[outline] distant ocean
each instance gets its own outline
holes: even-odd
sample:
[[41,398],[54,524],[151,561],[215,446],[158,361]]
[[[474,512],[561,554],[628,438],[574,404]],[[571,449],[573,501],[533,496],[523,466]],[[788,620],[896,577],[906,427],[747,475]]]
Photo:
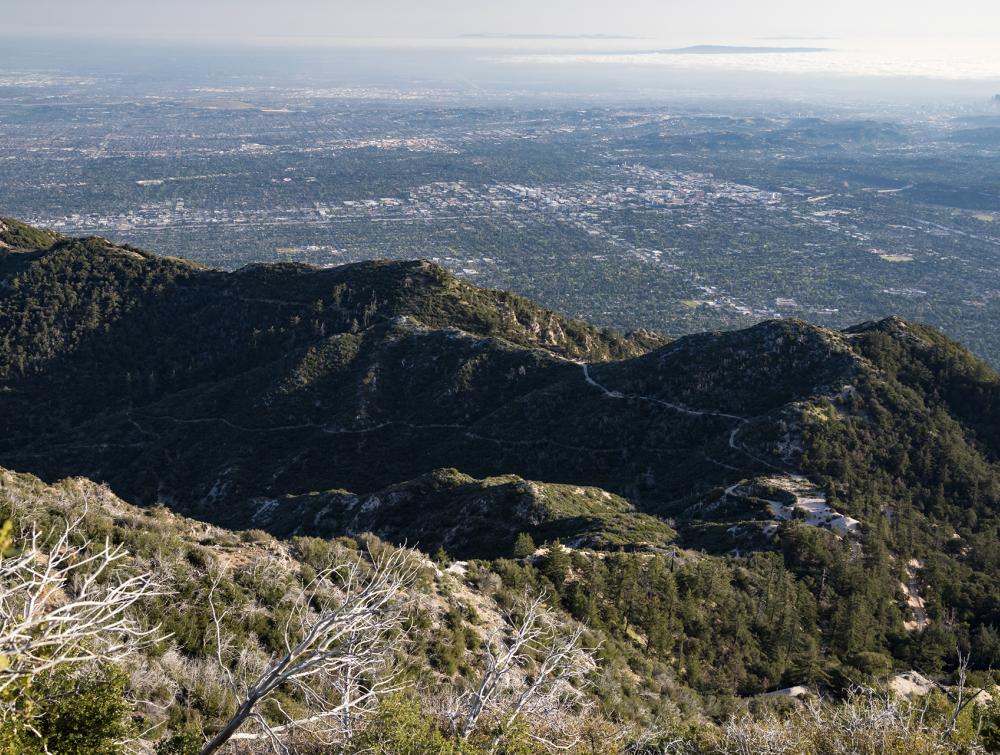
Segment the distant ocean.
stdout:
[[702,41],[689,42],[640,40],[604,40],[592,44],[593,49],[529,51],[507,54],[502,59],[511,64],[579,65],[584,64],[654,67],[664,67],[683,70],[818,74],[889,77],[916,77],[951,80],[1000,80],[1000,38],[957,39],[766,39],[740,40],[721,43],[713,39],[707,49],[684,49],[690,47],[705,47]]

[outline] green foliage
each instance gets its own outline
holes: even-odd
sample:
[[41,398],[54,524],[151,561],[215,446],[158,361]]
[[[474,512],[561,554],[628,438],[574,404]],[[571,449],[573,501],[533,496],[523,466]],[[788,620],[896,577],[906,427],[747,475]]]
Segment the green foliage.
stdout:
[[425,713],[417,699],[400,694],[386,700],[381,704],[377,714],[354,740],[346,752],[353,753],[372,753],[376,755],[388,755],[393,752],[402,755],[474,755],[474,751],[465,749],[458,743],[448,737],[441,731],[432,718]]
[[13,521],[8,519],[0,523],[0,557],[6,556],[11,548],[13,541]]
[[[412,618],[406,665],[421,695],[446,694],[453,684],[458,690],[476,676],[477,652],[489,625],[483,617],[499,608],[509,608],[523,591],[548,590],[552,601],[588,626],[587,644],[600,645],[601,669],[593,694],[598,707],[580,752],[607,752],[597,744],[603,740],[628,742],[611,721],[670,726],[693,743],[709,743],[715,725],[747,706],[734,696],[748,696],[780,686],[808,683],[836,691],[864,681],[881,681],[892,661],[879,650],[886,639],[862,627],[839,629],[854,611],[862,625],[872,620],[872,608],[861,611],[866,597],[841,613],[834,591],[855,583],[859,595],[877,595],[867,580],[880,573],[877,553],[860,560],[850,545],[823,531],[795,523],[783,534],[787,552],[756,554],[748,558],[724,559],[682,551],[594,553],[552,547],[555,563],[506,560],[468,563],[464,578],[427,569],[433,578],[418,583],[423,595]],[[149,606],[146,619],[174,628],[186,662],[196,664],[214,652],[205,601],[207,570],[221,559],[238,558],[241,565],[219,583],[217,598],[229,604],[223,632],[237,647],[248,648],[271,642],[268,626],[283,623],[282,604],[273,597],[309,579],[312,570],[385,549],[375,538],[324,540],[298,537],[287,546],[271,538],[249,542],[164,511],[144,512],[131,508],[87,483],[70,482],[53,489],[25,476],[0,473],[0,513],[13,512],[24,524],[24,500],[31,500],[31,517],[46,531],[60,523],[68,505],[90,505],[81,538],[108,532],[113,539],[128,537],[146,549],[134,557],[155,559],[174,594]],[[159,667],[161,648],[149,653],[150,668],[180,673],[177,685],[141,693],[167,708],[166,725],[157,729],[159,752],[179,755],[196,750],[205,728],[212,729],[232,708],[233,700],[212,674],[187,675],[175,656]],[[387,754],[404,746],[407,731],[417,752],[476,753],[489,750],[496,732],[487,725],[468,742],[460,742],[408,693],[382,709],[375,724],[362,726],[358,748],[383,743]],[[535,752],[523,726],[515,726],[503,741],[506,753]],[[958,723],[961,741],[972,741],[978,725],[991,732],[988,717],[974,718],[970,707]],[[163,542],[183,546],[162,551],[134,530],[153,527]],[[948,703],[933,698],[927,714],[935,721],[946,720]],[[193,542],[201,542],[202,566],[193,565],[182,553]],[[120,684],[107,694],[118,695],[126,713],[130,708]],[[755,716],[763,716],[776,707],[752,704]],[[302,703],[291,696],[281,703],[290,712]],[[286,552],[292,560],[290,569],[278,568]],[[782,715],[791,716],[795,709],[784,705]],[[294,560],[308,557],[316,566]],[[73,729],[64,716],[62,729]],[[495,607],[486,613],[473,606]]]
[[547,545],[547,551],[542,561],[541,571],[546,578],[559,589],[563,587],[570,573],[571,565],[571,559],[569,553],[558,540]]
[[156,755],[198,755],[204,744],[204,736],[198,731],[191,729],[182,729],[171,734],[157,743],[155,750]]
[[46,249],[63,237],[55,232],[33,227],[10,218],[0,217],[0,255],[4,244],[14,249],[33,250]]
[[479,636],[469,624],[458,606],[451,606],[444,618],[443,625],[434,633],[430,646],[429,660],[445,676],[452,677],[460,673],[464,675],[470,672],[470,663],[472,659],[468,651],[476,649],[479,643]]
[[18,755],[54,752],[63,755],[113,755],[124,751],[123,740],[136,731],[130,717],[132,710],[125,693],[130,679],[121,669],[106,667],[75,672],[69,669],[59,668],[35,678],[17,702],[17,717],[7,723],[0,733],[0,752]]
[[[169,500],[181,510],[239,530],[238,534],[174,520],[169,512],[127,513],[123,503],[86,519],[88,535],[127,544],[145,564],[156,564],[175,592],[150,604],[147,619],[171,633],[181,659],[195,663],[212,651],[205,600],[210,568],[234,564],[216,593],[230,608],[225,631],[237,647],[279,649],[287,594],[321,569],[387,546],[364,531],[395,542],[416,542],[439,561],[493,559],[444,574],[428,567],[419,586],[434,597],[414,618],[413,672],[445,686],[468,678],[482,629],[455,595],[468,588],[506,609],[523,590],[547,591],[553,604],[587,625],[603,657],[599,697],[608,715],[647,722],[682,712],[722,721],[745,705],[737,699],[801,682],[839,692],[909,668],[943,676],[953,670],[956,649],[971,652],[974,669],[984,673],[1000,660],[1000,377],[934,330],[893,320],[858,327],[846,336],[795,321],[765,323],[744,331],[687,337],[665,347],[656,337],[626,338],[557,316],[514,296],[470,287],[428,263],[370,263],[321,271],[295,265],[257,266],[229,275],[95,239],[61,240],[36,253],[4,252],[0,266],[0,461],[35,468],[47,477],[92,471],[140,501]],[[862,521],[861,537],[842,537],[797,518],[771,526],[779,492],[760,478],[799,471],[823,488],[829,505]],[[180,752],[231,709],[234,700],[208,676],[184,681],[186,717],[162,746]],[[384,735],[391,744],[409,721],[429,743],[448,736],[411,707],[384,710]],[[929,624],[911,631],[899,582],[913,579],[925,598]],[[68,710],[49,717],[72,731]],[[0,520],[13,516],[15,505],[2,504]],[[535,543],[551,543],[534,564]],[[267,560],[275,569],[242,567]],[[57,506],[39,520],[52,525]],[[753,492],[731,496],[736,483]]]
[[298,530],[303,517],[314,521],[314,531],[332,533],[373,531],[396,543],[417,542],[421,548],[438,556],[438,548],[459,559],[508,556],[514,554],[519,536],[542,541],[556,537],[571,540],[580,546],[601,549],[643,549],[669,542],[676,536],[671,527],[658,518],[640,512],[624,498],[596,488],[530,482],[513,475],[477,479],[453,469],[439,469],[409,481],[378,490],[362,497],[342,491],[286,497],[269,520],[269,525],[278,532]]
[[512,553],[515,558],[522,559],[532,556],[537,549],[535,542],[529,533],[525,532],[521,532],[516,537]]
[[549,751],[532,740],[526,727],[518,723],[500,736],[491,731],[476,732],[466,741],[441,728],[441,724],[425,711],[419,699],[410,695],[398,694],[382,702],[376,714],[343,751],[347,753],[382,755],[538,755]]
[[1000,700],[994,699],[982,713],[982,719],[978,722],[979,735],[979,739],[983,746],[991,753],[1000,752]]

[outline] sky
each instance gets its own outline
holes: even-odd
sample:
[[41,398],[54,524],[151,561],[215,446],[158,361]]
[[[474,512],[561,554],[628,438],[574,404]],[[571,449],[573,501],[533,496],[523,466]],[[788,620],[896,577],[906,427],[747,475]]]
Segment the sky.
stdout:
[[840,37],[950,38],[995,36],[1000,46],[1000,0],[681,0],[0,0],[5,35],[116,38],[124,37],[175,40],[224,40],[252,43],[286,39],[306,43],[324,38],[448,38],[464,34],[596,34],[634,36],[704,43],[776,37]]

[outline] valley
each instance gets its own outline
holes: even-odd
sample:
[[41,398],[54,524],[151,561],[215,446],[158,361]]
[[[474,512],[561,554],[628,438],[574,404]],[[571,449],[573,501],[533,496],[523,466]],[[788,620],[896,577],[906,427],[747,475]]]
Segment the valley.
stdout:
[[835,329],[895,314],[937,326],[995,365],[1000,354],[990,323],[997,318],[997,208],[997,115],[984,100],[981,107],[915,109],[883,104],[771,104],[765,113],[738,98],[707,101],[682,95],[666,103],[596,99],[572,105],[531,93],[501,93],[335,87],[236,73],[222,86],[105,71],[94,75],[83,97],[78,80],[27,76],[0,90],[0,208],[35,223],[74,235],[94,234],[232,270],[253,262],[301,262],[330,267],[374,258],[427,258],[469,282],[513,290],[542,304],[607,327],[656,329],[673,337],[718,328],[740,328],[768,319],[797,317]]
[[664,3],[651,0],[530,2],[247,0],[48,0],[0,6],[0,755],[987,755],[1000,752],[1000,140],[1000,4],[974,0],[934,3]]

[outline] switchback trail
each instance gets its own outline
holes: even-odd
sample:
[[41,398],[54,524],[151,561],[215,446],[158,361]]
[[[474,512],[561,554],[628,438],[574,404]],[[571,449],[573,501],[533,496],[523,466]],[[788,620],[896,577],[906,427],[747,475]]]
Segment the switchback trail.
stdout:
[[[695,409],[650,396],[635,394],[625,394],[619,391],[613,391],[595,380],[591,375],[589,369],[589,364],[582,362],[576,362],[581,366],[585,381],[590,385],[602,391],[605,396],[612,399],[619,399],[645,401],[661,405],[677,412],[691,416],[712,416],[733,420],[737,423],[730,432],[728,442],[730,448],[743,454],[756,462],[772,469],[780,469],[779,467],[752,454],[737,442],[737,437],[741,429],[749,423],[750,418],[713,410]],[[728,466],[712,459],[708,459],[722,466]]]

